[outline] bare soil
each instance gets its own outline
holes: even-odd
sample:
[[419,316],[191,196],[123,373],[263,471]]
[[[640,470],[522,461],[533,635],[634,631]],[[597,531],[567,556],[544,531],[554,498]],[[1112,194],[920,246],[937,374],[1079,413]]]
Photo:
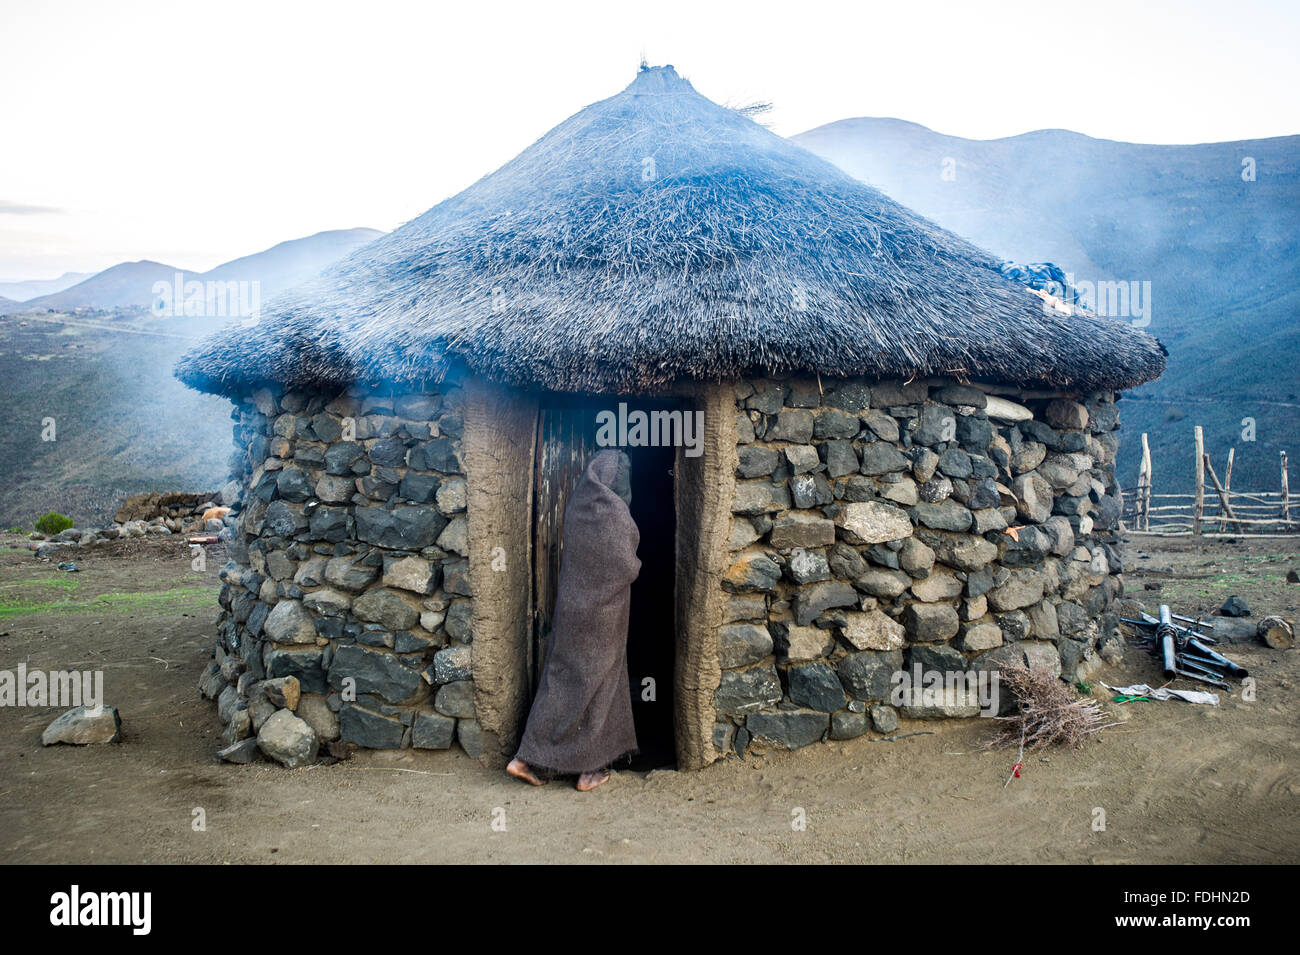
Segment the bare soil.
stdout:
[[[74,555],[81,573],[69,575],[34,559],[14,536],[0,537],[0,669],[104,669],[107,701],[122,712],[123,741],[109,746],[41,748],[38,736],[59,709],[0,708],[0,862],[305,862],[884,862],[1243,863],[1300,861],[1300,754],[1295,733],[1300,655],[1242,643],[1224,649],[1256,677],[1256,701],[1244,702],[1239,687],[1216,708],[1172,702],[1116,704],[1098,683],[1092,691],[1122,722],[1077,750],[1052,750],[1027,758],[1021,777],[1007,782],[1016,752],[983,749],[994,728],[983,720],[904,724],[892,741],[876,737],[727,760],[698,773],[619,771],[608,785],[584,795],[561,780],[535,790],[453,752],[364,752],[342,762],[289,772],[272,764],[222,765],[214,759],[221,729],[213,705],[200,699],[195,684],[213,638],[217,560],[195,573],[181,541]],[[1269,612],[1296,619],[1300,587],[1284,583],[1287,568],[1300,568],[1300,541],[1192,542],[1132,539],[1129,595],[1191,613],[1214,609],[1232,592],[1248,600],[1256,618]],[[1155,661],[1131,649],[1123,663],[1092,678],[1114,684],[1161,682]]]

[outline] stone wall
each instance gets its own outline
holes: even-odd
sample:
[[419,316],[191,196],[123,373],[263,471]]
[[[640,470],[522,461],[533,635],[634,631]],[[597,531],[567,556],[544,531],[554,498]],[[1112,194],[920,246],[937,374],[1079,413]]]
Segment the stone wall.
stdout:
[[[946,673],[993,669],[1024,657],[1075,680],[1095,670],[1098,652],[1121,652],[1113,603],[1122,591],[1118,530],[1120,498],[1113,474],[1119,421],[1113,394],[1070,396],[992,391],[944,380],[878,383],[789,379],[742,382],[735,391],[738,456],[730,547],[733,559],[721,585],[726,597],[719,638],[722,678],[714,697],[718,718],[713,738],[718,753],[744,752],[752,740],[788,747],[897,729],[899,713],[888,701],[893,675],[904,668]],[[934,705],[906,706],[903,717],[975,716],[977,708],[951,696]]]
[[256,749],[291,766],[315,757],[317,747],[336,739],[371,748],[449,748],[455,740],[474,756],[482,746],[475,714],[465,481],[461,460],[463,422],[461,388],[450,387],[437,394],[258,392],[236,406],[232,470],[238,495],[227,521],[229,563],[221,571],[219,639],[199,687],[217,701],[230,759],[253,758]]

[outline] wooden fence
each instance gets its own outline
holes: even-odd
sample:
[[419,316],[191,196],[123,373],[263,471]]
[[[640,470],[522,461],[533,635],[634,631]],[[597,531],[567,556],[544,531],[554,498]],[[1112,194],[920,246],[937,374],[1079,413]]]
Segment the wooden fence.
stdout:
[[1197,425],[1194,429],[1195,457],[1195,492],[1183,494],[1156,494],[1152,492],[1152,462],[1147,433],[1142,434],[1142,455],[1137,488],[1122,491],[1124,524],[1130,532],[1167,536],[1272,536],[1300,534],[1300,507],[1293,513],[1289,496],[1288,461],[1286,451],[1280,452],[1280,489],[1276,491],[1234,491],[1231,484],[1235,449],[1229,451],[1221,480],[1204,448],[1203,428]]

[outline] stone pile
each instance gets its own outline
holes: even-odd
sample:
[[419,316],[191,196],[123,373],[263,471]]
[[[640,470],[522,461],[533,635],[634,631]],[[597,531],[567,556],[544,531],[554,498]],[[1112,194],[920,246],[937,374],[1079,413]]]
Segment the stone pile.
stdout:
[[[336,738],[370,748],[448,748],[456,741],[473,756],[481,752],[481,732],[475,717],[465,481],[460,460],[462,421],[459,388],[439,394],[389,395],[354,390],[332,395],[259,391],[237,408],[231,485],[227,565],[221,570],[219,641],[200,688],[218,703],[230,746],[256,747],[288,766],[315,758],[315,747]],[[292,679],[297,702],[271,711],[263,699],[274,701]]]
[[[1100,648],[1119,646],[1114,602],[1122,592],[1119,538],[1120,495],[1113,476],[1119,418],[1113,393],[1070,397],[996,394],[952,381],[822,383],[794,379],[745,382],[736,387],[738,457],[731,542],[732,564],[724,578],[724,623],[719,634],[722,679],[716,694],[715,748],[743,753],[752,739],[792,748],[818,741],[894,731],[900,714],[888,703],[893,675],[904,668],[949,673],[991,669],[1025,657],[1072,681],[1093,672]],[[936,705],[907,706],[901,715],[915,719],[975,715],[967,700],[944,700]]]

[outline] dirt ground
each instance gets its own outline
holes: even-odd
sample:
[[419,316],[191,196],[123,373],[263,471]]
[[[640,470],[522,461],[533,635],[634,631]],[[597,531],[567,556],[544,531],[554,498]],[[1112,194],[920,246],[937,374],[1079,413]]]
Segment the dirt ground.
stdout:
[[[0,862],[152,863],[583,862],[1235,863],[1300,861],[1300,753],[1295,731],[1300,687],[1300,653],[1244,644],[1223,648],[1257,678],[1257,699],[1244,703],[1239,687],[1216,708],[1175,702],[1114,704],[1100,684],[1092,692],[1123,721],[1078,750],[1053,750],[1027,759],[1021,777],[1005,785],[1016,753],[982,749],[993,730],[986,720],[903,724],[895,740],[862,739],[721,762],[701,772],[622,772],[595,793],[580,794],[562,780],[534,790],[452,752],[370,752],[339,763],[289,772],[272,764],[222,765],[213,758],[221,729],[213,705],[199,699],[195,682],[212,641],[217,561],[200,574],[176,544],[137,546],[124,555],[81,551],[76,575],[37,561],[10,535],[0,537],[0,669],[104,669],[106,700],[122,712],[121,745],[42,748],[38,736],[59,709],[0,708]],[[1300,567],[1300,541],[1173,543],[1134,538],[1126,587],[1151,610],[1162,600],[1181,612],[1210,611],[1232,592],[1247,599],[1254,613],[1299,618],[1300,586],[1285,584],[1286,569]],[[1113,684],[1161,683],[1156,663],[1136,649],[1093,678]]]

